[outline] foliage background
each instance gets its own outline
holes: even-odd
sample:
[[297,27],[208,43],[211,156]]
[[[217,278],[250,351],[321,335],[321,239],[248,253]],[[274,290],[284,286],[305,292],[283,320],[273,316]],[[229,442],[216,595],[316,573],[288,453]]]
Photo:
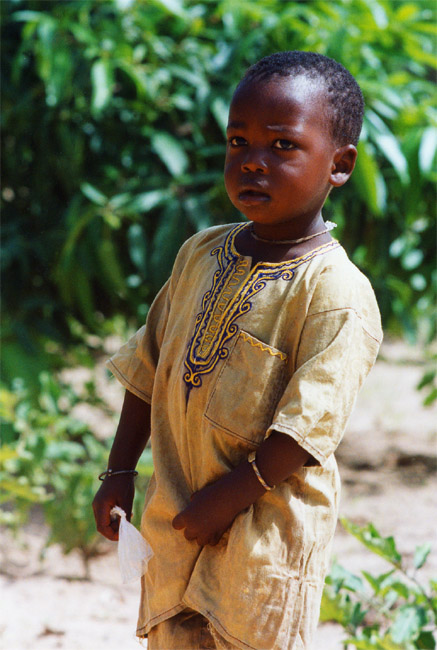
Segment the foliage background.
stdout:
[[[277,50],[300,49],[316,51],[342,61],[361,84],[367,107],[356,170],[347,186],[331,195],[324,216],[339,223],[336,233],[355,263],[370,277],[380,304],[385,330],[427,344],[435,333],[435,157],[437,146],[435,95],[436,4],[433,0],[107,0],[4,0],[0,4],[2,24],[2,295],[2,437],[0,483],[6,508],[0,511],[0,519],[16,527],[25,520],[33,503],[42,504],[50,532],[49,542],[60,542],[66,552],[78,547],[87,563],[99,547],[89,506],[96,486],[95,476],[104,466],[109,444],[71,413],[79,403],[108,410],[97,391],[93,373],[78,393],[55,372],[64,366],[94,365],[108,335],[125,333],[143,322],[152,298],[170,273],[176,251],[188,236],[210,225],[241,219],[227,198],[222,179],[227,111],[233,89],[247,67],[261,57]],[[400,629],[395,627],[385,645],[374,645],[375,625],[355,647],[433,647],[429,629],[437,601],[424,613],[423,596],[375,579],[372,584],[378,596],[384,588],[384,612],[397,607],[391,594],[402,594],[413,613],[400,646],[392,643]],[[350,581],[333,576],[330,607],[352,635],[361,629],[360,606],[349,601]],[[430,387],[429,402],[437,396],[433,366],[421,382]],[[147,453],[140,469],[145,482],[152,468]]]
[[435,3],[431,1],[357,0],[286,2],[279,0],[146,0],[69,1],[7,0],[1,3],[3,38],[3,231],[2,258],[4,314],[3,368],[7,381],[19,374],[34,386],[40,368],[55,363],[56,342],[66,348],[85,331],[104,335],[113,329],[116,314],[134,327],[143,320],[153,296],[169,274],[176,251],[187,236],[209,225],[241,219],[227,199],[223,184],[224,130],[230,96],[243,71],[259,57],[281,49],[308,49],[332,56],[347,66],[363,88],[367,108],[358,164],[350,183],[332,196],[324,215],[339,222],[338,235],[354,261],[366,272],[375,287],[386,329],[411,337],[431,338],[435,228],[434,197],[436,136],[433,73],[435,62]]

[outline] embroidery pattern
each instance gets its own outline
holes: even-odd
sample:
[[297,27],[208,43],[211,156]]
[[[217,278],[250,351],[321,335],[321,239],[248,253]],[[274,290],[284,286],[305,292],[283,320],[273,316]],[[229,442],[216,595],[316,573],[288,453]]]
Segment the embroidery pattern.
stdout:
[[258,347],[264,352],[268,352],[272,356],[277,356],[283,361],[287,360],[287,355],[279,350],[275,350],[272,348],[264,344],[260,341],[255,340],[251,337],[250,337],[244,332],[240,330],[239,336],[246,342],[247,342],[254,347]]
[[241,316],[249,312],[252,306],[251,299],[265,287],[268,281],[282,279],[287,282],[293,279],[295,268],[330,248],[339,246],[338,242],[333,242],[312,251],[305,256],[281,263],[259,263],[250,271],[249,261],[238,254],[234,246],[235,237],[247,224],[243,223],[238,225],[229,232],[223,245],[212,250],[210,254],[217,257],[218,267],[213,276],[212,285],[202,298],[201,310],[196,318],[194,333],[190,341],[185,361],[186,371],[183,378],[189,389],[202,386],[202,375],[212,372],[219,360],[225,359],[230,352],[224,345],[238,333],[239,329],[235,321]]

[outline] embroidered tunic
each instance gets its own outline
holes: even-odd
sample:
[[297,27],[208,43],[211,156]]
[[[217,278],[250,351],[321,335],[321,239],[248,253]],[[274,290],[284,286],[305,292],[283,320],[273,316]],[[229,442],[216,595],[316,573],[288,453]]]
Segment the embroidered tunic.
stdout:
[[[180,248],[171,277],[154,301],[145,324],[108,363],[109,368],[128,390],[152,404],[152,427],[151,440],[155,471],[147,492],[141,530],[155,552],[143,580],[137,634],[144,637],[153,626],[189,607],[204,615],[224,638],[240,649],[294,650],[308,648],[318,617],[322,591],[337,517],[340,483],[334,454],[363,380],[374,363],[382,337],[378,307],[370,283],[350,261],[338,241],[329,242],[292,261],[251,265],[251,258],[239,255],[234,244],[236,234],[248,224],[212,227],[192,237]],[[248,457],[274,429],[291,436],[314,457],[314,466],[306,466],[238,515],[217,546],[200,547],[172,528],[171,521],[189,503],[191,493],[218,479]]]

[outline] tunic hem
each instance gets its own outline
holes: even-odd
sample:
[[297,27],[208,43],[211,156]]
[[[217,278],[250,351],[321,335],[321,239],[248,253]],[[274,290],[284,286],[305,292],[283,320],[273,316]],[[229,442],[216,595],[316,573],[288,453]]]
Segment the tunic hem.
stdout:
[[185,609],[186,607],[185,603],[180,603],[165,611],[160,614],[155,616],[146,624],[142,626],[137,628],[136,632],[136,636],[143,638],[147,637],[147,636],[151,629],[160,623],[176,615]]
[[221,624],[215,616],[210,611],[199,606],[196,602],[186,598],[185,597],[184,602],[189,607],[197,611],[203,616],[208,619],[220,635],[228,641],[242,650],[258,650],[255,647],[244,642],[230,634]]

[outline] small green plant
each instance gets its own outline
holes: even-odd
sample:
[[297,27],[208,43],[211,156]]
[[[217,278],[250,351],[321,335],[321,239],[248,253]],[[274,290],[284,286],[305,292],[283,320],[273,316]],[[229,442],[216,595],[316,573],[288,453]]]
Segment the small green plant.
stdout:
[[423,399],[424,406],[432,406],[437,400],[437,353],[430,353],[425,349],[425,371],[420,381],[416,387],[416,389],[426,393]]
[[342,625],[348,635],[343,644],[344,649],[353,648],[364,650],[432,650],[436,649],[437,597],[437,580],[431,580],[427,586],[418,579],[418,572],[425,564],[432,546],[426,543],[416,548],[412,567],[408,568],[405,558],[398,552],[393,537],[382,537],[371,523],[361,528],[343,517],[342,523],[345,528],[372,552],[384,558],[391,566],[390,570],[379,575],[372,575],[366,571],[362,571],[362,577],[350,572],[335,562],[327,579],[321,605],[321,621],[334,621]]
[[[103,406],[92,381],[85,385],[85,395],[81,395],[50,373],[43,372],[39,378],[41,388],[36,404],[20,380],[15,383],[12,391],[1,390],[0,397],[2,424],[2,446],[0,450],[0,486],[1,496],[0,522],[17,531],[27,520],[33,507],[38,504],[43,510],[45,521],[49,529],[47,545],[58,543],[65,554],[75,549],[81,553],[87,576],[89,559],[101,551],[103,539],[96,531],[91,505],[95,493],[99,485],[98,474],[105,469],[111,441],[98,439],[87,424],[71,415],[73,407],[81,403]],[[134,505],[134,517],[138,521],[145,485],[152,471],[150,450],[146,450],[140,465],[140,476],[137,486],[139,495]]]

